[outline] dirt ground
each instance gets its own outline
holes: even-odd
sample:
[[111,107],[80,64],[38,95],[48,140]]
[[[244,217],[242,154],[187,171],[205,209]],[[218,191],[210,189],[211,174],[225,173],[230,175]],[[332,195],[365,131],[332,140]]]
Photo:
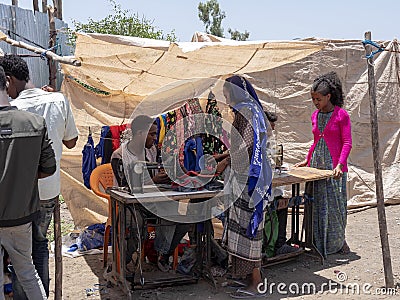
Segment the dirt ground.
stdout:
[[[377,212],[376,207],[355,213],[348,213],[347,240],[351,250],[350,255],[330,255],[323,265],[313,257],[303,254],[295,260],[266,268],[267,287],[271,293],[267,293],[267,299],[358,299],[400,299],[400,205],[386,207],[386,213],[394,280],[396,287],[394,291],[381,289],[384,285],[384,277]],[[84,256],[76,258],[63,258],[63,299],[127,299],[118,287],[107,286],[107,282],[103,279],[102,254]],[[220,276],[216,290],[207,281],[200,279],[198,283],[186,285],[146,290],[135,290],[132,299],[202,299],[231,299],[229,293],[236,290],[225,286],[228,280]],[[73,222],[64,203],[60,212],[65,223]],[[50,260],[51,278],[55,278],[54,273],[54,259]],[[54,279],[52,282],[50,299],[54,299]]]

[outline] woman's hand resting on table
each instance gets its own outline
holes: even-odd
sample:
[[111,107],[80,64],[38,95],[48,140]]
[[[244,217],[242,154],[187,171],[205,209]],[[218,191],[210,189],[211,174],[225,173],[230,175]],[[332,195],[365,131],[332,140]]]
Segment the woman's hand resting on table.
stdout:
[[294,167],[303,167],[307,166],[307,160],[306,159],[300,162],[295,164]]

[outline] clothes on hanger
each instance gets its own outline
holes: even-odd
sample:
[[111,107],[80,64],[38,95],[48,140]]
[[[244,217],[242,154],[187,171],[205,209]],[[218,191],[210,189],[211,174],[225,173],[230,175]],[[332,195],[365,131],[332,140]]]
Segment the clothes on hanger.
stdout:
[[96,160],[97,159],[101,157],[102,158],[101,163],[102,164],[109,163],[111,158],[112,150],[112,137],[111,133],[110,128],[109,126],[102,126],[101,132],[100,139],[98,143],[95,147]]
[[84,147],[82,151],[82,172],[83,176],[84,184],[89,190],[90,188],[90,176],[92,172],[96,167],[96,163],[95,150],[93,139],[91,133],[89,133],[87,142],[84,146]]

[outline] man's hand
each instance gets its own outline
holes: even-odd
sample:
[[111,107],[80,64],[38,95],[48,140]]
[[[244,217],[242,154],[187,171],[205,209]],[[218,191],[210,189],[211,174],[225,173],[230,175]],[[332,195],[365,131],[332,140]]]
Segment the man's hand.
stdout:
[[216,172],[217,174],[221,174],[226,168],[227,167],[230,165],[230,156],[229,156],[225,158],[219,162],[216,168]]
[[47,92],[54,92],[55,90],[51,87],[47,85],[45,85],[41,87],[41,89]]

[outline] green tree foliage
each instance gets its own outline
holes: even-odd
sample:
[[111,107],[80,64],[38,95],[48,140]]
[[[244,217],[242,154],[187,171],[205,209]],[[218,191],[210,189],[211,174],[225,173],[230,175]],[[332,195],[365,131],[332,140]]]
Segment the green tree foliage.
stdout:
[[232,41],[233,40],[242,41],[246,41],[249,37],[250,34],[246,29],[244,33],[242,33],[237,30],[233,30],[230,28],[229,27],[228,32],[231,36]]
[[[198,6],[198,15],[200,20],[204,23],[206,32],[219,37],[224,37],[224,30],[222,26],[222,21],[226,16],[225,12],[221,10],[219,4],[217,0],[209,0],[204,3],[200,2]],[[229,27],[228,32],[230,34],[232,40],[244,41],[249,38],[250,33],[246,31],[242,33],[237,30],[232,31]]]
[[[115,0],[109,0],[110,4],[111,4],[113,13],[107,16],[103,20],[96,21],[91,18],[89,18],[87,23],[83,23],[73,20],[73,24],[75,28],[74,32],[94,33],[98,33],[116,35],[131,36],[145,38],[165,40],[172,41],[176,41],[175,31],[171,31],[170,33],[164,34],[162,30],[153,25],[153,21],[149,20],[144,17],[140,17],[137,13],[133,13],[129,10],[123,10],[120,4],[117,4]],[[69,35],[70,44],[75,45],[76,37],[73,31],[70,28]]]
[[199,13],[198,15],[201,21],[205,24],[206,28],[206,32],[219,37],[224,37],[223,33],[222,20],[226,17],[225,12],[220,9],[219,4],[217,0],[210,0],[204,3],[200,2],[198,8]]
[[[176,37],[174,31],[164,34],[162,30],[153,25],[153,21],[148,20],[144,17],[140,18],[138,14],[133,14],[131,11],[122,9],[120,4],[117,4],[115,0],[108,0],[112,6],[113,13],[107,16],[103,19],[99,21],[96,21],[91,18],[89,18],[87,23],[83,23],[73,20],[74,30],[67,28],[68,44],[74,48],[76,43],[76,36],[75,32],[92,33],[96,33],[116,35],[131,36],[145,38],[173,41],[176,41]],[[78,84],[91,91],[98,94],[109,95],[109,93],[91,86],[75,78],[73,78]]]

